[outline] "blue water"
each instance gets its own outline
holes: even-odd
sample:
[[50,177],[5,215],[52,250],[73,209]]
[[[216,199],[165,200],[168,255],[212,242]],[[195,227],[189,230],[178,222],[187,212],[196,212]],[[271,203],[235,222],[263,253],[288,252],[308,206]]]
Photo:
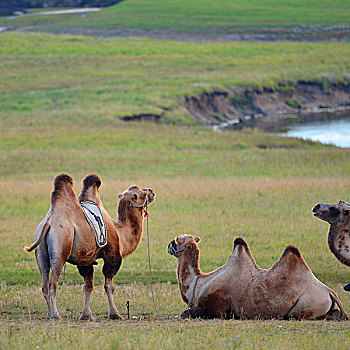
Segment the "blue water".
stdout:
[[350,148],[350,116],[347,118],[336,120],[318,121],[292,125],[286,128],[288,130],[280,135],[291,137],[296,137],[304,139],[309,139],[314,141],[318,141],[325,144],[333,144],[339,147]]

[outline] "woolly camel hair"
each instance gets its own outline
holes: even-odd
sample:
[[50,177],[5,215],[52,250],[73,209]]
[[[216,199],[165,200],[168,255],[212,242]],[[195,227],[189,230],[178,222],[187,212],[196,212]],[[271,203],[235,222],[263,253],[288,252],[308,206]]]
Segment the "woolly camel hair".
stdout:
[[[350,204],[340,200],[337,204],[317,204],[313,209],[314,216],[329,223],[330,227],[328,235],[328,245],[331,251],[340,262],[347,266],[350,266]],[[343,288],[347,291],[350,291],[350,283]]]
[[[101,258],[105,261],[102,271],[105,277],[104,287],[108,298],[109,306],[109,318],[114,319],[122,319],[113,301],[113,278],[119,271],[123,258],[136,250],[142,237],[143,223],[143,205],[151,203],[154,199],[155,195],[151,189],[141,189],[137,186],[133,186],[124,192],[118,195],[119,200],[118,209],[118,220],[113,220],[103,206],[100,198],[99,189],[101,181],[98,175],[94,174],[88,175],[83,182],[83,188],[78,198],[73,188],[73,181],[71,176],[67,174],[59,174],[54,181],[54,190],[51,196],[51,206],[46,216],[37,227],[35,237],[36,242],[29,248],[24,249],[29,252],[35,249],[35,255],[42,279],[42,290],[48,306],[48,318],[60,318],[56,305],[56,292],[58,282],[64,263],[68,262],[77,266],[79,272],[84,278],[85,305],[80,320],[92,320],[92,314],[90,308],[90,298],[93,288],[93,276],[94,270],[93,265],[97,264],[96,260]],[[99,207],[103,215],[107,230],[108,243],[102,249],[97,246],[94,232],[88,223],[79,202],[88,200],[94,201]],[[50,268],[52,273],[49,279]]]
[[203,273],[199,267],[199,253],[198,244],[201,238],[188,235],[181,235],[168,244],[168,253],[178,258],[178,266],[177,273],[179,286],[182,298],[188,307],[182,314],[183,318],[191,317],[212,318],[241,318],[250,319],[254,318],[297,319],[315,319],[329,318],[343,320],[348,318],[335,292],[319,281],[313,274],[305,262],[297,248],[293,246],[286,247],[282,255],[278,261],[271,269],[265,270],[258,267],[250,252],[248,245],[242,238],[235,239],[233,253],[223,266],[210,273]]

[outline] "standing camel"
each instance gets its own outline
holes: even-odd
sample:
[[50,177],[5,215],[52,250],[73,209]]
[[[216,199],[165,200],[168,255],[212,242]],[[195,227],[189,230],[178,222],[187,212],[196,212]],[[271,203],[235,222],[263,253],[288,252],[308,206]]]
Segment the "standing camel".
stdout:
[[[35,236],[36,242],[29,248],[24,249],[29,252],[35,249],[36,259],[42,279],[42,290],[48,306],[48,318],[60,318],[56,305],[56,292],[58,282],[64,263],[68,262],[77,266],[79,272],[84,278],[85,305],[80,320],[93,320],[90,308],[90,298],[93,288],[93,276],[94,270],[93,265],[97,264],[96,260],[101,258],[105,261],[102,271],[105,277],[104,287],[108,298],[109,306],[109,318],[114,319],[122,319],[113,301],[113,278],[118,272],[124,257],[134,252],[138,246],[142,236],[143,224],[143,210],[154,200],[155,194],[151,189],[141,189],[137,186],[133,186],[124,192],[119,194],[118,215],[118,220],[113,220],[103,206],[100,198],[99,189],[101,181],[98,175],[94,174],[88,175],[83,182],[83,188],[78,198],[73,188],[73,178],[67,174],[59,174],[54,181],[54,190],[51,196],[51,205],[48,213],[37,227]],[[97,245],[94,232],[85,217],[79,201],[94,201],[102,212],[107,231],[107,244],[101,248]],[[49,279],[50,268],[52,273]]]

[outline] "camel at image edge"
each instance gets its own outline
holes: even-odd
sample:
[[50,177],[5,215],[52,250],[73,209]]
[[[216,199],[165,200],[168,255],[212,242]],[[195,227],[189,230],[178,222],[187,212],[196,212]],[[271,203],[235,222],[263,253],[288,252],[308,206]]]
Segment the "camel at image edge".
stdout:
[[[113,301],[113,278],[118,272],[124,257],[134,252],[138,246],[142,236],[143,226],[143,207],[154,200],[155,194],[151,189],[141,189],[137,186],[133,186],[124,192],[119,194],[118,215],[118,220],[113,220],[103,206],[100,198],[99,189],[101,181],[98,175],[94,174],[88,175],[83,182],[83,188],[78,198],[73,188],[73,180],[69,174],[59,174],[54,181],[54,190],[51,196],[51,205],[47,214],[37,227],[35,237],[36,242],[29,248],[24,249],[29,252],[35,249],[36,259],[42,279],[42,289],[48,308],[48,318],[60,318],[56,305],[56,292],[58,282],[64,263],[68,262],[77,266],[79,272],[84,278],[85,305],[80,319],[92,320],[92,314],[90,308],[90,298],[93,288],[93,276],[94,270],[93,265],[97,264],[96,260],[101,258],[105,261],[102,271],[105,277],[104,287],[109,303],[109,318],[114,319],[122,319]],[[96,243],[95,234],[85,217],[79,201],[89,201],[96,202],[101,211],[107,228],[107,243],[103,248],[99,248]],[[51,269],[51,278],[48,277]]]
[[194,237],[190,235],[181,235],[168,244],[168,253],[178,258],[177,274],[180,292],[183,300],[189,306],[182,314],[182,318],[236,318],[251,319],[255,318],[296,319],[331,319],[344,320],[348,318],[336,293],[321,282],[315,277],[295,246],[287,246],[281,257],[273,267],[267,270],[258,267],[252,255],[246,242],[241,238],[235,239],[233,252],[224,265],[209,273],[203,273],[199,267],[199,237]]
[[[336,204],[317,204],[313,209],[314,216],[329,223],[330,225],[328,236],[328,245],[330,250],[341,263],[347,266],[350,266],[350,204],[344,201],[340,201]],[[343,288],[347,291],[350,291],[350,283]]]

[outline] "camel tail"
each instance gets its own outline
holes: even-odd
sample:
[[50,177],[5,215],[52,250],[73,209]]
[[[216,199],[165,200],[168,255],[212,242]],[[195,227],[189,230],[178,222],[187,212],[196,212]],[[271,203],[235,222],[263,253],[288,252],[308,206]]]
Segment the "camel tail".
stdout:
[[41,234],[38,240],[30,247],[24,247],[24,251],[28,253],[32,251],[37,248],[39,244],[43,241],[50,228],[50,225],[48,223],[49,220],[47,220],[43,227]]
[[342,320],[349,320],[349,318],[344,309],[336,293],[332,290],[330,290],[330,296],[333,302],[335,302],[340,310],[342,315]]

